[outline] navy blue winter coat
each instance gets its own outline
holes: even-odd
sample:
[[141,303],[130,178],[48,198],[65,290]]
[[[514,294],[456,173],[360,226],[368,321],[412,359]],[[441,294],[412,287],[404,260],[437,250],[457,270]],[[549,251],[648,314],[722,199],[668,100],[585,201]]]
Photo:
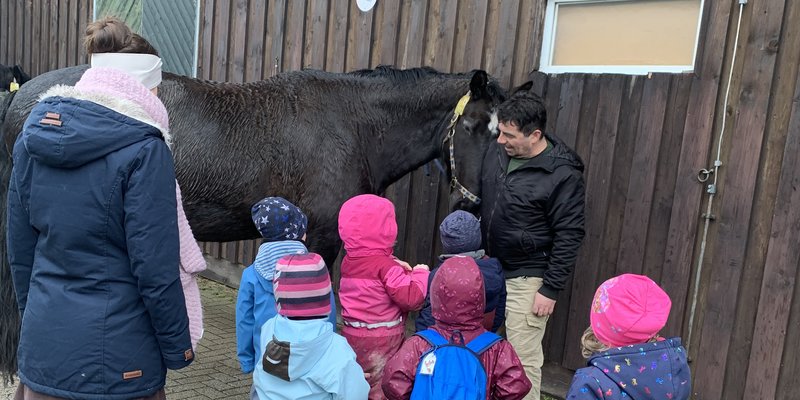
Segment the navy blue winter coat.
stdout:
[[646,400],[650,399],[677,400],[685,400],[690,398],[691,390],[690,370],[687,361],[686,349],[681,345],[681,339],[677,337],[658,342],[640,344],[611,349],[607,351],[593,354],[588,361],[588,367],[577,370],[566,398],[568,400],[615,399]]
[[[484,256],[484,251],[480,250],[475,252],[467,252],[460,255],[473,257],[481,272],[484,281],[485,295],[485,314],[484,318],[491,318],[491,324],[490,328],[485,322],[483,327],[495,333],[504,322],[505,318],[506,292],[505,280],[502,267],[498,259]],[[415,321],[415,327],[417,332],[427,329],[436,323],[432,315],[430,299],[430,288],[433,278],[441,265],[441,261],[429,274],[428,285],[428,291],[424,305]],[[442,262],[455,255],[443,255],[439,257]]]
[[[34,107],[14,148],[14,164],[8,196],[8,253],[20,312],[23,316],[18,354],[19,380],[34,391],[61,398],[100,399],[126,399],[151,395],[165,385],[166,369],[179,369],[193,361],[184,297],[179,278],[179,253],[174,168],[171,155],[158,128],[89,101],[63,97],[48,97]],[[57,114],[62,126],[41,123],[48,112]]]

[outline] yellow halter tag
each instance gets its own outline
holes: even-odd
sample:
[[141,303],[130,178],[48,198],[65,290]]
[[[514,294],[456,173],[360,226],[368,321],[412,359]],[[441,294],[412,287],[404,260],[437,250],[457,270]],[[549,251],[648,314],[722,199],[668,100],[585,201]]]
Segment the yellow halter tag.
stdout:
[[463,115],[464,110],[466,106],[470,99],[470,94],[469,92],[461,98],[458,102],[454,112],[455,114],[460,116]]
[[15,79],[10,83],[9,90],[10,92],[14,92],[18,90],[19,90],[19,85],[16,81]]

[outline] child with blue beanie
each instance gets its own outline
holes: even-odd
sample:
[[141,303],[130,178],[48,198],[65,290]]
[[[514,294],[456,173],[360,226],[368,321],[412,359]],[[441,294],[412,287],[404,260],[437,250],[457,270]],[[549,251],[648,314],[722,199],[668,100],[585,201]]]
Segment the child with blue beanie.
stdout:
[[[273,289],[273,280],[276,263],[283,256],[294,254],[304,254],[309,253],[304,243],[308,220],[306,215],[295,205],[280,197],[267,197],[253,205],[251,211],[253,222],[264,240],[253,263],[243,271],[237,300],[236,317],[237,353],[242,371],[247,374],[253,371],[261,344],[260,335],[263,324],[277,314],[275,297]],[[336,328],[336,317],[335,302],[331,293],[331,311],[328,319]]]
[[[456,256],[465,256],[474,259],[483,277],[485,290],[485,309],[483,325],[487,330],[495,332],[503,325],[505,318],[506,288],[502,267],[498,259],[486,256],[485,252],[481,247],[481,230],[479,220],[469,212],[457,210],[447,216],[440,225],[440,238],[442,245],[443,254],[439,256],[439,266],[446,260]],[[420,312],[415,322],[417,332],[430,328],[435,322],[431,312],[430,289],[423,308]],[[439,267],[438,266],[430,273],[428,284],[429,288]]]

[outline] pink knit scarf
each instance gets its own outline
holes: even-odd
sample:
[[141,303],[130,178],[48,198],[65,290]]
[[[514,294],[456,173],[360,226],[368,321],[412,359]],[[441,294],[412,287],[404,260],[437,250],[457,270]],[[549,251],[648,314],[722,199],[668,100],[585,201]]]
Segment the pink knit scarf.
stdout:
[[87,70],[74,87],[82,92],[99,94],[127,100],[142,108],[149,117],[163,130],[168,130],[169,126],[167,110],[159,98],[133,77],[120,70],[106,67],[95,67]]

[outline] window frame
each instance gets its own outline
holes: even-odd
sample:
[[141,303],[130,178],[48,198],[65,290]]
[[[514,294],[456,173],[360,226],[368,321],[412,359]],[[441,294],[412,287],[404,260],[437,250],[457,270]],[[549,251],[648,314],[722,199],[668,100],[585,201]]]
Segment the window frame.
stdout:
[[695,40],[691,65],[573,65],[561,66],[552,64],[555,36],[557,25],[557,15],[558,7],[563,4],[581,4],[604,3],[632,2],[638,0],[547,0],[541,47],[540,65],[539,71],[552,74],[569,73],[614,74],[645,75],[652,73],[689,73],[694,71],[697,59],[697,52],[699,44],[701,27],[705,0],[700,0],[700,10],[698,14],[697,31],[695,35]]

